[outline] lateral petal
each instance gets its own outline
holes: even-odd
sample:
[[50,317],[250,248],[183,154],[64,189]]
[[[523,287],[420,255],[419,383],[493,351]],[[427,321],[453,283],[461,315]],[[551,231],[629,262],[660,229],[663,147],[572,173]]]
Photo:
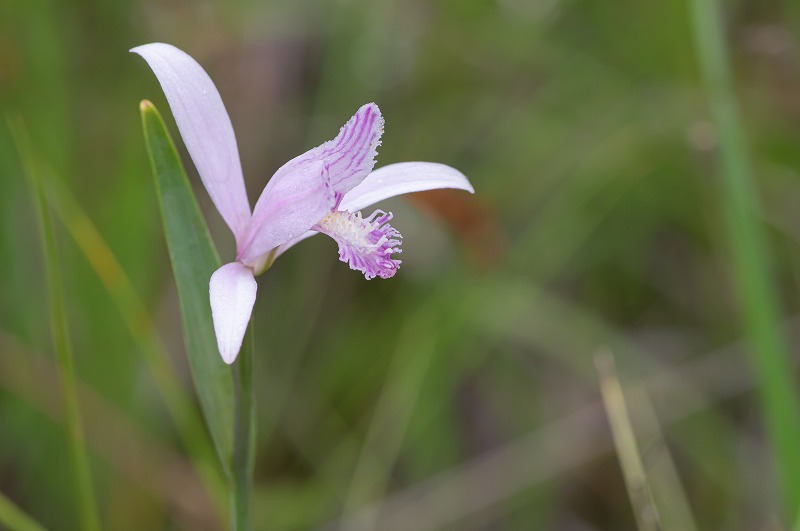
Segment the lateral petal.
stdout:
[[329,166],[320,161],[297,167],[294,173],[271,179],[258,201],[250,224],[240,247],[237,259],[248,265],[254,266],[260,258],[274,248],[303,234],[317,223],[335,207],[335,197],[329,178]]
[[354,212],[364,209],[380,201],[402,194],[444,188],[450,188],[459,189],[474,193],[474,189],[468,180],[460,171],[443,164],[427,162],[403,162],[382,167],[369,174],[361,183],[346,194],[340,204],[338,209]]
[[186,53],[171,45],[162,43],[152,43],[134,48],[130,51],[143,57],[156,75],[168,101],[181,135],[208,193],[219,212],[235,236],[238,242],[249,221],[251,212],[245,188],[235,135],[230,119],[214,83],[198,63]]
[[212,274],[209,284],[209,291],[213,322],[219,350],[221,357],[226,364],[233,364],[241,348],[242,343],[250,318],[256,297],[257,285],[251,269],[238,262],[234,262],[222,266]]
[[275,258],[276,258],[298,243],[306,239],[321,233],[314,230],[309,230],[301,235],[279,246],[275,254]]
[[338,200],[359,183],[373,170],[384,125],[384,120],[376,104],[370,103],[364,105],[344,124],[335,138],[287,162],[275,173],[270,182],[287,178],[308,165],[323,161],[328,165],[331,185]]

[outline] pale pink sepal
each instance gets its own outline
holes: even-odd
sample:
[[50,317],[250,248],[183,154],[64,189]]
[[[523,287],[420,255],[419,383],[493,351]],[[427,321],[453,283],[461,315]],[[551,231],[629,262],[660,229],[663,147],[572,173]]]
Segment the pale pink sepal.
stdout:
[[451,188],[464,190],[474,194],[474,189],[468,180],[461,172],[444,164],[425,162],[403,162],[382,167],[372,172],[357,186],[344,196],[339,209],[353,212],[361,210],[388,198],[403,194],[445,188]]
[[238,262],[232,262],[221,267],[211,275],[209,286],[210,301],[214,327],[220,354],[225,363],[230,364],[234,362],[241,348],[242,343],[250,318],[256,297],[257,285],[251,269]]
[[186,53],[173,46],[162,43],[151,43],[130,50],[144,58],[154,72],[163,89],[185,145],[214,204],[238,241],[242,235],[250,219],[250,206],[247,198],[235,136],[230,119],[214,83],[198,63]]

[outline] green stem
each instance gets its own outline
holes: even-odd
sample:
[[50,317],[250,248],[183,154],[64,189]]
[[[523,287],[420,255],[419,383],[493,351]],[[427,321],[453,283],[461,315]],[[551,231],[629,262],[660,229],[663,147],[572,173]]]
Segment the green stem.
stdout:
[[800,411],[785,338],[778,329],[780,314],[775,287],[770,279],[767,240],[758,216],[756,192],[753,182],[747,148],[730,74],[718,0],[691,0],[698,55],[709,94],[719,145],[721,161],[720,190],[732,247],[732,260],[740,307],[750,346],[750,360],[759,382],[760,397],[765,414],[766,425],[774,452],[774,467],[780,479],[786,516],[797,515],[800,504],[800,420]]
[[69,339],[64,297],[63,283],[57,252],[55,232],[39,170],[34,161],[24,129],[21,124],[11,124],[12,133],[22,158],[33,196],[42,240],[50,303],[50,317],[53,343],[60,381],[62,386],[70,453],[75,478],[81,529],[91,531],[100,530],[98,513],[92,483],[88,457],[86,449],[76,385],[75,369]]
[[233,473],[231,495],[232,529],[236,531],[249,531],[251,527],[251,513],[250,509],[253,478],[254,456],[256,427],[252,381],[253,349],[253,327],[251,322],[243,342],[242,348],[234,365],[233,370],[235,404],[234,423],[234,443],[232,463],[232,469]]

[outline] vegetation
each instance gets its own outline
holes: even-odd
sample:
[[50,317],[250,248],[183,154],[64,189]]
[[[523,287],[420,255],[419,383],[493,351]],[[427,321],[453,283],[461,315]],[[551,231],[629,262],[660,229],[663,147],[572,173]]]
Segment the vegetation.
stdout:
[[[0,177],[0,528],[31,529],[102,529],[219,529],[227,527],[226,470],[219,466],[215,441],[190,374],[181,310],[141,123],[139,101],[150,99],[165,118],[220,256],[233,257],[234,241],[198,180],[156,80],[130,47],[154,41],[169,42],[193,55],[215,79],[234,124],[251,202],[282,162],[332,137],[361,104],[376,101],[387,121],[377,166],[411,160],[443,162],[464,172],[475,186],[475,196],[443,189],[383,202],[404,237],[402,268],[393,279],[368,281],[339,261],[330,239],[313,238],[290,249],[260,278],[252,328],[252,378],[257,429],[252,510],[253,529],[712,529],[797,528],[800,490],[797,383],[800,298],[800,3],[784,1],[593,2],[585,0],[204,2],[9,0],[0,6]],[[198,268],[217,260],[210,248]],[[74,368],[74,389],[62,386]]]

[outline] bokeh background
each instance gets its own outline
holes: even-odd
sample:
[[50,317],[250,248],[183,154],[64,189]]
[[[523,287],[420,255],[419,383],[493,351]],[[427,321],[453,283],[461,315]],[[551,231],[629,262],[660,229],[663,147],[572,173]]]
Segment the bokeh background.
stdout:
[[[747,362],[718,178],[717,143],[697,62],[688,2],[557,0],[369,0],[301,1],[3,0],[0,4],[0,112],[24,123],[37,158],[75,204],[54,216],[91,461],[105,529],[223,529],[188,459],[141,350],[160,343],[191,393],[177,300],[140,125],[138,102],[150,98],[177,132],[155,76],[128,48],[155,40],[172,43],[194,56],[214,78],[234,123],[251,202],[282,162],[334,136],[343,122],[364,102],[376,101],[387,121],[377,165],[417,159],[447,163],[468,175],[478,192],[473,196],[451,190],[386,201],[404,238],[401,272],[389,281],[368,281],[337,260],[335,242],[318,237],[292,249],[258,280],[255,379],[259,425],[254,508],[257,529],[401,529],[406,530],[631,529],[635,524],[599,391],[593,356],[604,347],[614,354],[649,478],[667,529],[766,529],[778,524],[779,499],[751,368]],[[0,128],[0,491],[50,529],[76,529],[78,524],[47,316],[47,294],[39,233],[19,154],[5,123]],[[737,93],[742,108],[786,334],[798,334],[800,262],[800,4],[792,0],[725,1],[724,12]],[[233,254],[233,242],[177,142],[222,257]],[[115,258],[157,329],[122,312],[115,295],[123,284]]]

